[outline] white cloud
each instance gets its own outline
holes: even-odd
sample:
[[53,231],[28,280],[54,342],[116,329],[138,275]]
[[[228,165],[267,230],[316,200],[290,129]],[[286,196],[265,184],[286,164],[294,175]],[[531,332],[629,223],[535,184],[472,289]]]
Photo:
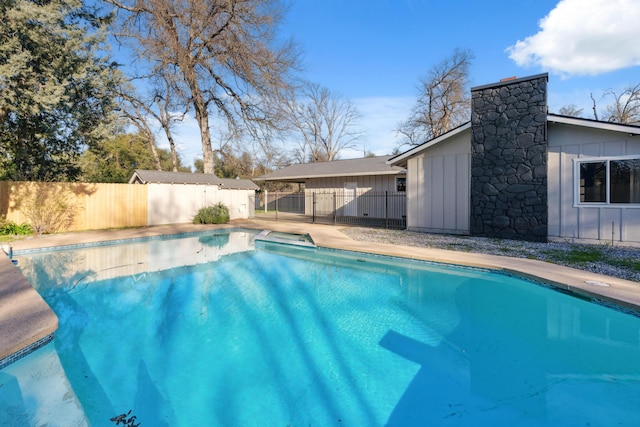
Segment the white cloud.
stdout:
[[640,2],[636,0],[561,0],[555,8],[544,18],[540,21],[540,31],[508,48],[509,57],[520,66],[527,67],[539,65],[546,70],[565,76],[576,75],[596,75],[624,68],[640,65]]

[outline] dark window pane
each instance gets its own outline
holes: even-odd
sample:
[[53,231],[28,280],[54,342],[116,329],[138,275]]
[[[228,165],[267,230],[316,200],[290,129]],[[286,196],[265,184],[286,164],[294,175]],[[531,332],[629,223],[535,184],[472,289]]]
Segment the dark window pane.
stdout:
[[588,163],[580,163],[580,202],[606,202],[606,162],[592,162]]
[[396,178],[397,192],[405,192],[406,190],[406,178]]
[[640,159],[630,159],[628,160],[618,160],[610,162],[610,177],[611,181],[610,198],[610,203],[640,203]]

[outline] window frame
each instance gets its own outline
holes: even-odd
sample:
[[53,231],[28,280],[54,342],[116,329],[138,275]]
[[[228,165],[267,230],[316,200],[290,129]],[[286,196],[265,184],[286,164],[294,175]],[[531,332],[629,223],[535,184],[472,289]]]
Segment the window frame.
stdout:
[[[574,207],[598,207],[621,208],[640,208],[640,203],[611,203],[611,162],[623,160],[640,160],[640,153],[635,155],[613,156],[589,157],[573,158],[574,166],[573,170],[574,174]],[[582,202],[580,199],[580,168],[583,163],[599,163],[597,162],[605,163],[606,170],[605,179],[606,186],[605,191],[606,193],[604,202]]]

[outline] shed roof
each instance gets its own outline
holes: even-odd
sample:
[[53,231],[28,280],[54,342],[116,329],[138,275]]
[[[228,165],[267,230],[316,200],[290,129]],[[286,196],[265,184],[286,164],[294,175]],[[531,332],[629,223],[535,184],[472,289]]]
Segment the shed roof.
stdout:
[[405,168],[390,165],[386,162],[393,156],[378,156],[376,157],[371,157],[302,164],[295,164],[262,176],[255,178],[256,181],[302,182],[310,178],[340,177],[349,176],[394,175],[403,174],[407,173]]
[[154,183],[187,184],[216,185],[223,188],[232,189],[239,189],[258,190],[259,188],[255,183],[247,179],[240,179],[220,178],[212,174],[181,172],[174,172],[147,170],[135,170],[128,183],[139,183],[143,184]]

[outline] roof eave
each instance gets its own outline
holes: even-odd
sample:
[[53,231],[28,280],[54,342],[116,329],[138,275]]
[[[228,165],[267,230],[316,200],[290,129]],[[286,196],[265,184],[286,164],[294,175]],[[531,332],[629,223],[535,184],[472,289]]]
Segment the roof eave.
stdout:
[[406,162],[411,158],[420,154],[424,150],[448,139],[458,134],[463,132],[471,127],[471,122],[469,121],[446,133],[413,148],[405,152],[387,160],[387,164],[394,166],[406,166]]
[[640,126],[599,121],[595,120],[573,117],[551,114],[547,114],[547,122],[566,124],[585,127],[588,127],[596,129],[613,131],[627,133],[630,135],[640,135]]
[[140,183],[144,184],[146,183],[139,175],[137,170],[135,170],[133,174],[128,183],[129,184],[134,184],[136,181],[136,179],[140,181]]
[[308,179],[326,178],[341,177],[364,176],[393,175],[406,174],[406,170],[402,169],[373,172],[360,172],[327,174],[305,175],[270,177],[263,177],[253,178],[257,181],[270,181],[293,182],[303,183]]

